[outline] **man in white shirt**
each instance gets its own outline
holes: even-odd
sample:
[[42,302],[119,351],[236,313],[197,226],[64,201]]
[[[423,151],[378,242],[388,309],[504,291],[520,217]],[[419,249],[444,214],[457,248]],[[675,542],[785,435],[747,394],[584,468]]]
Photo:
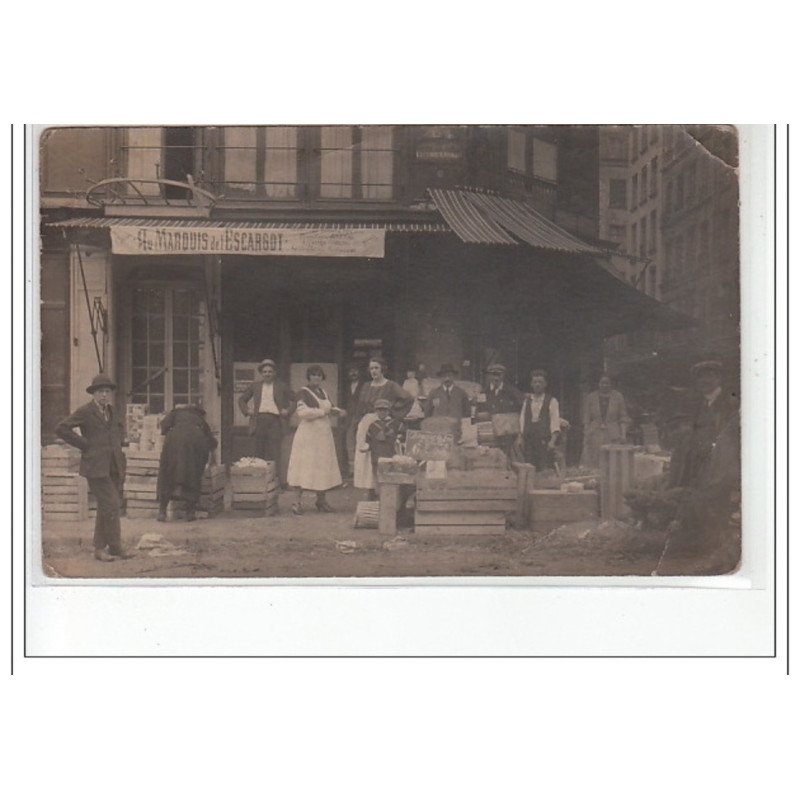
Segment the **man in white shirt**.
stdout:
[[[264,359],[259,365],[261,379],[254,382],[239,398],[238,403],[243,414],[249,418],[249,431],[255,440],[255,456],[264,460],[276,462],[277,468],[281,469],[281,450],[282,438],[288,429],[288,419],[292,410],[293,396],[288,386],[276,378],[277,367],[273,359]],[[252,398],[253,403],[252,410],[247,405]]]
[[531,393],[527,394],[520,415],[520,426],[521,434],[519,442],[522,447],[526,462],[532,464],[539,470],[555,468],[555,452],[561,429],[561,424],[558,400],[546,392],[547,376],[543,370],[533,370],[531,374]]

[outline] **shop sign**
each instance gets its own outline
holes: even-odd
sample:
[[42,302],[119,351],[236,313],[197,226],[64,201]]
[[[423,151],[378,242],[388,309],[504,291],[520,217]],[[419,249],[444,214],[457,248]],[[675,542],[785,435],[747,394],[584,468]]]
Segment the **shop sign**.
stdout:
[[381,229],[274,228],[200,227],[196,228],[165,226],[114,226],[110,228],[113,254],[122,255],[209,255],[293,256],[383,258],[385,249],[385,231]]
[[414,458],[419,461],[427,460],[436,461],[447,461],[451,454],[454,446],[454,437],[452,433],[442,433],[426,431],[408,430],[406,437],[405,454]]

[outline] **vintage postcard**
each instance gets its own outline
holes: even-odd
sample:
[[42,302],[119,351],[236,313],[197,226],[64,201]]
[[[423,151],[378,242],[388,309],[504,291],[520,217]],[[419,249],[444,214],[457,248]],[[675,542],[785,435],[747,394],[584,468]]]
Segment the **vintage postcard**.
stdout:
[[39,252],[34,264],[40,344],[31,346],[41,392],[36,464],[42,573],[47,578],[288,578],[685,576],[734,574],[742,554],[740,270],[740,131],[733,125],[456,125],[39,127],[35,133]]

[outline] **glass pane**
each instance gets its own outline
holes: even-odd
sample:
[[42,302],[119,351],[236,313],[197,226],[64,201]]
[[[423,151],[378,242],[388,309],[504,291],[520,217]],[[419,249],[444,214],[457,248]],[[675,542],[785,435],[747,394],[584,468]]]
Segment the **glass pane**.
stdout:
[[150,289],[148,292],[148,309],[150,314],[165,314],[165,290],[159,289]]
[[257,138],[256,127],[227,127],[224,131],[224,181],[229,185],[230,189],[238,193],[254,193],[256,188],[254,181],[256,176],[257,144]]
[[147,336],[147,319],[143,316],[133,316],[131,323],[131,334],[133,339],[138,340],[145,340]]
[[189,337],[191,341],[198,342],[201,337],[201,319],[198,317],[191,317],[189,321]]
[[187,393],[189,388],[188,377],[188,371],[185,369],[175,369],[172,374],[173,380],[173,390],[175,394]]
[[163,341],[165,337],[165,316],[149,316],[148,333],[148,338],[152,341]]
[[189,365],[196,368],[200,365],[200,348],[199,344],[195,342],[189,346]]
[[190,293],[184,290],[177,290],[174,292],[173,305],[173,313],[177,315],[185,315],[191,313],[190,304]]
[[135,404],[147,404],[148,400],[147,394],[143,393],[136,393],[132,395],[131,402]]
[[193,394],[197,395],[199,393],[200,385],[200,374],[201,374],[199,369],[193,369],[189,371],[190,381],[190,390]]
[[392,195],[393,173],[392,128],[388,126],[370,126],[362,129],[362,150],[361,155],[362,189],[362,197],[369,199],[391,199]]
[[146,313],[147,307],[147,294],[146,290],[140,289],[136,289],[133,294],[133,298],[132,307],[134,315],[138,315]]
[[[148,385],[150,393],[158,393],[163,394],[165,390],[165,373],[161,372],[159,375],[151,380]],[[151,370],[151,375],[155,374],[155,370]]]
[[268,197],[294,197],[296,193],[297,173],[297,129],[293,127],[268,127],[266,131],[266,144],[264,170],[264,178],[266,186],[266,193]]
[[134,368],[147,366],[147,347],[145,342],[135,341],[132,344],[131,358],[132,356],[132,365]]
[[188,405],[189,403],[189,395],[185,394],[174,394],[173,399],[174,397],[174,405],[181,405],[179,404]]
[[176,316],[173,319],[173,339],[176,341],[187,341],[189,336],[189,317],[185,316]]
[[148,373],[146,369],[142,368],[134,368],[132,371],[132,388],[138,393],[147,393],[147,386],[143,385],[147,377]]
[[173,364],[175,368],[181,368],[189,365],[189,348],[188,344],[175,342],[173,345]]
[[161,367],[165,365],[165,349],[162,343],[152,344],[149,347],[149,365],[151,368],[156,367]]
[[321,175],[320,196],[330,198],[346,198],[352,196],[352,130],[348,127],[322,127],[321,132]]
[[161,413],[164,411],[165,407],[164,395],[153,395],[151,394],[148,401],[149,413]]

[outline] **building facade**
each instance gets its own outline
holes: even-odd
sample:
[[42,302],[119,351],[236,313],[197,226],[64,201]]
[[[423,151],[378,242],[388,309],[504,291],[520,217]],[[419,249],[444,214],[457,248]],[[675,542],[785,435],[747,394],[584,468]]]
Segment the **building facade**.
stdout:
[[342,389],[346,365],[379,353],[390,362],[391,376],[402,381],[408,369],[434,376],[442,363],[460,364],[460,378],[479,382],[489,361],[502,360],[509,367],[509,379],[525,388],[531,367],[545,367],[567,417],[577,421],[582,398],[602,368],[603,338],[670,319],[609,273],[598,239],[598,129],[534,126],[228,127],[53,128],[43,132],[40,142],[42,381],[42,429],[44,442],[58,419],[85,398],[84,388],[99,369],[112,373],[119,384],[118,403],[145,403],[154,414],[182,403],[203,402],[212,428],[221,435],[223,461],[249,454],[251,446],[236,401],[264,356],[277,360],[282,376],[297,389],[309,363],[323,363],[334,400]]
[[685,384],[692,361],[711,356],[724,360],[730,382],[738,382],[739,352],[739,236],[737,146],[735,130],[728,126],[641,125],[601,128],[600,236],[615,242],[620,256],[613,261],[631,284],[694,320],[694,324],[678,330],[640,332],[611,339],[605,344],[609,369],[624,379],[645,405],[655,406],[658,401],[658,384],[652,381],[655,374],[674,384]]

